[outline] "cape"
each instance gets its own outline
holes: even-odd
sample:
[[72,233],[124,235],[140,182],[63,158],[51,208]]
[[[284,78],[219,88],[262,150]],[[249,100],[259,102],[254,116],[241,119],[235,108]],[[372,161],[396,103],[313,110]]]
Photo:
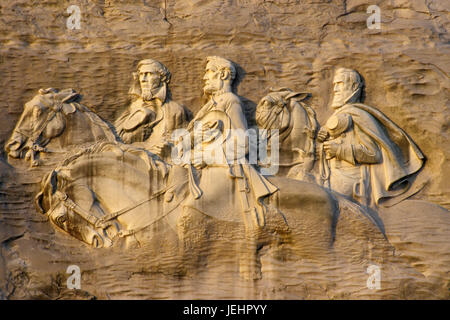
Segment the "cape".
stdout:
[[395,198],[406,193],[410,188],[417,174],[424,166],[426,158],[415,143],[406,133],[384,114],[375,108],[359,103],[345,105],[335,112],[336,114],[341,113],[349,114],[352,118],[355,128],[363,132],[376,142],[380,149],[382,155],[382,159],[381,163],[368,165],[368,176],[362,175],[364,179],[368,178],[369,182],[365,181],[361,181],[360,188],[365,184],[370,183],[371,200],[378,205],[390,206],[396,203]]

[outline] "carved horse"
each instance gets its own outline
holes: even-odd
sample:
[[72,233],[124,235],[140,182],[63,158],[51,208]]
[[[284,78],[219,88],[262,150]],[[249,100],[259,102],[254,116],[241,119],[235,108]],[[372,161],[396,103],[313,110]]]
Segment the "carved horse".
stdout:
[[[80,240],[95,247],[107,247],[112,245],[114,239],[124,236],[124,231],[128,235],[134,230],[147,226],[150,220],[156,217],[157,210],[152,210],[155,203],[165,191],[168,169],[166,164],[147,151],[133,147],[129,145],[106,142],[100,142],[78,152],[67,159],[58,167],[43,178],[40,192],[36,197],[36,205],[39,212],[48,214],[50,221],[58,227]],[[163,193],[155,189],[163,189]]]
[[[127,244],[134,239],[140,243],[145,241],[164,244],[170,238],[176,238],[177,245],[169,249],[175,254],[181,251],[186,266],[194,266],[210,254],[219,254],[222,260],[225,256],[240,257],[240,272],[250,279],[259,278],[261,270],[258,266],[258,251],[265,246],[274,246],[290,243],[297,257],[325,256],[332,250],[337,237],[357,232],[363,240],[372,235],[379,238],[383,235],[368,217],[356,207],[351,208],[351,214],[357,216],[359,223],[355,225],[355,218],[348,220],[348,211],[342,210],[342,200],[325,189],[315,184],[282,177],[274,177],[270,179],[280,190],[264,201],[268,209],[264,226],[246,232],[243,220],[233,221],[225,216],[211,216],[184,206],[190,192],[189,183],[190,176],[186,168],[167,164],[148,152],[130,145],[104,142],[93,146],[70,157],[43,179],[40,192],[36,197],[36,206],[41,213],[46,214],[54,225],[76,238],[95,247],[109,247],[123,239]],[[223,192],[218,200],[237,201]],[[343,218],[342,227],[338,224]]]
[[59,91],[50,87],[49,89],[40,89],[38,94],[25,104],[23,112],[10,138],[5,145],[5,150],[10,157],[17,158],[24,158],[30,161],[32,166],[39,166],[39,155],[42,153],[65,153],[72,147],[103,140],[108,141],[116,141],[116,136],[113,127],[103,120],[91,110],[77,102],[80,98],[79,94],[71,89],[67,89]]
[[[286,87],[280,89],[271,89],[271,92],[260,100],[256,109],[256,122],[262,138],[267,140],[267,153],[268,159],[271,159],[271,151],[272,141],[275,136],[274,130],[278,130],[279,158],[277,165],[279,166],[277,175],[290,177],[313,182],[314,178],[309,172],[313,168],[315,159],[314,151],[315,145],[315,137],[318,128],[318,124],[314,110],[303,101],[309,97],[309,93],[304,93],[294,92]],[[267,165],[274,165],[270,163]]]

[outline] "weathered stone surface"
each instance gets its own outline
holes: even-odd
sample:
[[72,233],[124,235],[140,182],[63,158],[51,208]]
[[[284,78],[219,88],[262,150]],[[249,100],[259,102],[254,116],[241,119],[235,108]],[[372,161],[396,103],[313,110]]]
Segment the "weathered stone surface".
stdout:
[[[379,109],[410,135],[428,159],[420,176],[430,180],[423,190],[399,205],[379,212],[388,242],[365,216],[356,215],[347,202],[340,202],[341,212],[336,231],[336,240],[333,251],[321,251],[321,243],[308,242],[318,229],[314,218],[304,216],[297,227],[305,232],[282,239],[285,243],[264,246],[257,252],[262,278],[256,281],[242,280],[235,254],[243,242],[238,226],[203,218],[186,220],[185,227],[211,229],[211,243],[202,238],[203,233],[186,235],[205,244],[204,249],[191,255],[176,255],[179,244],[168,226],[158,224],[142,239],[126,250],[122,246],[96,250],[53,228],[44,217],[35,213],[34,197],[39,190],[41,178],[53,168],[58,159],[34,169],[16,159],[0,158],[0,299],[59,298],[146,298],[356,299],[449,299],[450,204],[448,128],[449,118],[449,6],[445,1],[405,0],[374,1],[381,9],[381,30],[371,30],[366,27],[368,1],[270,1],[248,0],[222,1],[107,1],[7,0],[0,3],[0,111],[0,145],[3,149],[27,101],[31,100],[40,88],[73,88],[83,95],[82,103],[110,122],[114,122],[129,104],[128,90],[138,61],[147,58],[157,59],[166,65],[173,75],[170,83],[173,99],[187,106],[195,115],[204,103],[202,93],[205,58],[214,54],[229,58],[246,71],[238,90],[250,113],[270,87],[288,87],[296,91],[312,93],[308,103],[316,112],[319,123],[323,125],[332,112],[328,107],[331,99],[333,73],[339,67],[356,68],[365,80],[365,103]],[[71,291],[66,288],[67,267],[73,264],[80,266],[82,273],[81,290]],[[381,290],[368,290],[366,268],[371,264],[381,265],[382,276]],[[66,27],[67,7],[74,4],[81,8],[81,30],[70,30]],[[293,247],[288,244],[301,238],[305,243]],[[229,237],[226,247],[219,241],[224,235]]]

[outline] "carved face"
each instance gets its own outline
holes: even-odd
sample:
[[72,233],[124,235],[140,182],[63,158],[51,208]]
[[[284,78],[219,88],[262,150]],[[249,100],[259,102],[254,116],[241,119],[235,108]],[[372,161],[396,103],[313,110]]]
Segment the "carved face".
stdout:
[[359,98],[356,95],[359,87],[358,83],[353,82],[350,77],[343,72],[337,72],[334,78],[333,83],[333,90],[334,96],[333,94],[332,108],[338,108],[349,102],[354,102],[355,98]]
[[43,146],[53,138],[58,136],[64,131],[66,124],[65,118],[62,113],[68,114],[74,112],[75,108],[68,104],[64,104],[57,98],[55,93],[39,94],[25,104],[23,113],[16,126],[11,137],[6,144],[5,148],[9,155],[15,158],[19,158],[24,156],[23,151],[31,150],[36,145]]
[[204,82],[204,89],[203,89],[205,94],[210,94],[220,90],[223,88],[222,72],[215,67],[212,63],[208,63],[206,67],[205,74],[203,78]]
[[143,100],[151,100],[156,91],[160,88],[162,84],[160,72],[152,65],[142,65],[139,70],[139,79],[142,95]]

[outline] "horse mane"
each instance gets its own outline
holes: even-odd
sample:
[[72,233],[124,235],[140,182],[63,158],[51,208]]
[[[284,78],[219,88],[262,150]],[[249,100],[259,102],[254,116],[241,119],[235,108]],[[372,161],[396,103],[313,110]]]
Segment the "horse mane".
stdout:
[[94,143],[87,146],[78,148],[74,150],[68,152],[67,156],[65,158],[58,166],[59,167],[67,166],[68,165],[72,162],[83,156],[88,155],[95,154],[101,152],[106,146],[110,145],[114,145],[114,143],[112,142],[102,141],[100,142]]
[[53,88],[41,89],[43,88],[39,89],[38,94],[42,96],[45,96],[52,99],[52,102],[59,102],[64,103],[79,102],[81,99],[81,95],[74,90],[70,88],[61,90]]
[[127,145],[119,142],[113,141],[101,141],[89,145],[85,145],[68,153],[64,160],[63,159],[57,167],[59,168],[67,166],[74,161],[82,157],[100,153],[103,152],[109,148],[115,148],[120,150],[121,152],[126,153],[134,154],[139,157],[146,162],[149,170],[160,164],[164,167],[163,171],[164,171],[163,177],[166,177],[168,173],[171,166],[163,161],[161,161],[158,157],[147,150],[141,148],[137,148],[131,145]]
[[105,135],[109,141],[114,141],[118,139],[118,136],[115,129],[113,125],[103,119],[99,116],[92,110],[88,107],[80,103],[82,96],[73,89],[70,88],[66,89],[60,90],[53,88],[49,88],[45,89],[40,89],[39,92],[40,95],[50,99],[51,106],[46,106],[54,109],[54,105],[60,105],[66,115],[69,113],[81,112],[84,113],[91,123],[100,127]]

